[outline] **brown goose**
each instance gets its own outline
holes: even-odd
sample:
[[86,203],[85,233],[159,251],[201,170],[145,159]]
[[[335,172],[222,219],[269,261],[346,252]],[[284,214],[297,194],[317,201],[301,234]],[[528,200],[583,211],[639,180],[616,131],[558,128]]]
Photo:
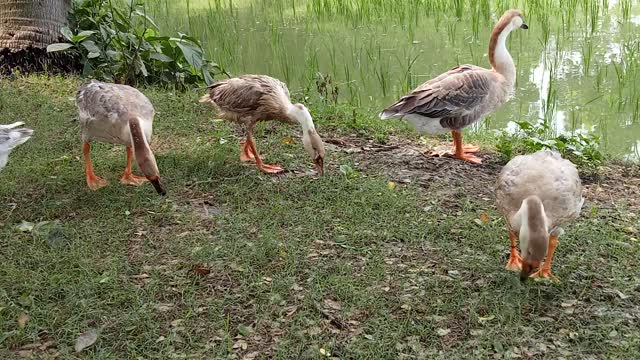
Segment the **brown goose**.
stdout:
[[[136,89],[129,86],[94,81],[80,87],[76,96],[76,103],[78,110],[83,143],[83,150],[85,162],[86,182],[90,189],[96,190],[107,185],[107,181],[95,175],[90,159],[90,143],[94,140],[125,145],[127,149],[127,165],[120,180],[122,184],[140,185],[147,181],[151,183],[159,194],[165,195],[166,191],[160,181],[160,176],[155,158],[149,146],[151,141],[153,120],[155,111],[149,99]],[[134,154],[137,164],[145,177],[139,177],[132,174],[132,162]]]
[[256,148],[256,144],[252,133],[258,121],[276,120],[291,124],[299,124],[303,131],[303,144],[304,148],[314,161],[317,172],[322,174],[325,154],[323,142],[317,133],[311,116],[308,110],[304,105],[291,103],[287,86],[277,79],[264,75],[244,75],[239,77],[217,82],[208,88],[208,94],[201,97],[200,102],[213,105],[218,111],[218,116],[223,119],[243,125],[246,130],[246,141],[241,142],[242,149],[240,156],[241,161],[250,162],[255,162],[259,169],[266,173],[278,173],[285,170],[279,166],[264,164]]
[[424,83],[379,114],[381,120],[398,117],[408,120],[421,133],[436,134],[452,131],[455,157],[476,164],[481,163],[481,159],[473,155],[479,148],[475,146],[462,144],[461,129],[479,120],[485,115],[494,111],[513,95],[516,74],[514,62],[506,47],[506,39],[511,31],[519,28],[528,29],[519,10],[508,10],[500,19],[492,31],[489,46],[489,61],[492,68],[487,69],[472,65],[460,65],[435,78]]

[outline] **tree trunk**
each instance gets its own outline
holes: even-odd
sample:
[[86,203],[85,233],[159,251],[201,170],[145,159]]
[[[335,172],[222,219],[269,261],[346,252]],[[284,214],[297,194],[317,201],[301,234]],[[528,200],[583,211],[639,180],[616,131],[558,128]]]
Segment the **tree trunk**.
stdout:
[[30,47],[41,48],[46,48],[49,44],[58,42],[61,37],[60,29],[68,24],[67,16],[71,8],[72,0],[0,0],[0,49],[7,48],[14,51]]

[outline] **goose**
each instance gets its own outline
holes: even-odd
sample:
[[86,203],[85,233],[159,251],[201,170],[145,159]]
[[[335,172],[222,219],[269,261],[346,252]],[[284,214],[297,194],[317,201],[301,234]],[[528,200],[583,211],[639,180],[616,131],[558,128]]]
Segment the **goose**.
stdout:
[[383,120],[393,118],[401,118],[408,121],[421,133],[436,134],[452,131],[454,146],[453,154],[456,158],[479,165],[483,160],[473,154],[480,149],[476,146],[462,144],[462,135],[461,130],[499,108],[503,104],[513,95],[516,76],[516,70],[513,60],[506,47],[506,41],[512,30],[529,28],[519,10],[507,10],[499,20],[491,33],[489,45],[489,55],[490,69],[467,64],[458,66],[424,83],[389,107],[382,111],[378,116]]
[[[93,80],[79,88],[76,95],[76,105],[78,109],[85,165],[86,181],[89,188],[94,191],[107,185],[107,181],[95,175],[90,158],[91,142],[95,140],[115,144],[121,144],[126,146],[127,162],[124,172],[120,180],[121,184],[135,185],[137,186],[149,181],[160,195],[165,195],[166,191],[160,180],[160,176],[155,158],[149,146],[152,134],[152,127],[155,111],[149,99],[135,88],[125,85],[105,83]],[[139,168],[145,176],[141,177],[132,174],[132,162],[134,155]]]
[[22,122],[16,122],[8,125],[0,125],[0,171],[5,167],[8,161],[9,155],[14,148],[26,142],[33,134],[33,130],[28,128],[18,128],[25,124]]
[[[564,231],[561,226],[578,217],[584,202],[581,182],[576,166],[556,152],[547,150],[542,150],[532,154],[517,156],[507,163],[498,176],[496,187],[496,199],[497,207],[505,217],[511,245],[510,256],[506,266],[508,270],[521,271],[521,281],[530,277],[543,277],[559,281],[551,272],[552,259],[559,237]],[[521,255],[516,250],[516,239],[520,240]],[[539,267],[538,271],[531,274],[535,267]],[[546,255],[546,260],[540,265]]]
[[302,128],[303,134],[302,138],[304,150],[311,156],[315,164],[315,170],[322,175],[325,155],[325,151],[323,143],[315,128],[310,112],[302,103],[292,104],[286,84],[275,78],[264,75],[244,75],[217,82],[208,87],[208,93],[200,98],[200,102],[212,106],[217,109],[218,115],[222,119],[245,126],[246,140],[240,142],[241,148],[240,160],[244,162],[255,162],[257,166],[262,172],[273,174],[283,172],[283,168],[277,165],[271,165],[265,164],[258,153],[253,135],[253,131],[258,121],[275,120],[290,124],[299,124]]

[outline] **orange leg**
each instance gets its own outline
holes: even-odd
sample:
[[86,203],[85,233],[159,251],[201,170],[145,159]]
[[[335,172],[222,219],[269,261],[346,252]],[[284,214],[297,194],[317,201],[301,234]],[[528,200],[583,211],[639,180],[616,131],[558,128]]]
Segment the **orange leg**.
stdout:
[[[240,155],[240,160],[243,162],[256,162],[255,157],[255,156],[252,151],[248,140],[247,141],[243,140],[240,144],[242,148]],[[247,135],[247,139],[250,136],[248,135]]]
[[539,278],[537,277],[549,278],[556,282],[559,282],[559,279],[552,274],[551,271],[552,260],[557,243],[558,237],[554,235],[551,235],[549,241],[549,247],[547,257],[542,265],[539,270],[530,275],[531,278]]
[[247,137],[247,141],[249,145],[251,151],[255,157],[256,164],[261,171],[265,173],[275,174],[285,171],[282,167],[275,165],[268,165],[263,163],[256,148],[256,144],[250,131],[248,131]]
[[472,154],[479,150],[479,147],[472,145],[462,145],[462,133],[457,130],[453,130],[452,134],[454,142],[455,153],[454,156],[459,159],[475,164],[482,164],[482,159]]
[[107,181],[95,175],[93,169],[90,158],[90,145],[87,141],[83,145],[83,151],[85,163],[85,167],[86,179],[87,184],[90,189],[95,191],[107,185],[108,183]]
[[517,249],[516,244],[517,236],[513,231],[509,231],[509,236],[511,244],[510,251],[510,256],[506,265],[506,269],[512,271],[520,271],[522,268],[522,259]]
[[133,150],[132,146],[127,146],[127,164],[120,181],[122,184],[138,186],[148,181],[145,177],[136,176],[132,174]]

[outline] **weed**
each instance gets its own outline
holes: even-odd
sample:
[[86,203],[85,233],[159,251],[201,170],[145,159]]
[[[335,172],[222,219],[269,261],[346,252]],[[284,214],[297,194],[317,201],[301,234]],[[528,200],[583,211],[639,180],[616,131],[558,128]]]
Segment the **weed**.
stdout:
[[163,36],[159,34],[156,24],[146,13],[144,0],[131,1],[128,6],[123,6],[119,2],[110,0],[86,0],[75,4],[71,16],[72,30],[64,27],[61,32],[68,42],[52,44],[46,49],[50,52],[62,51],[80,54],[84,66],[82,74],[109,81],[136,85],[140,83],[157,84],[183,89],[188,85],[196,85],[211,84],[215,74],[224,72],[219,65],[205,59],[200,41],[193,37],[180,33],[175,37]]

